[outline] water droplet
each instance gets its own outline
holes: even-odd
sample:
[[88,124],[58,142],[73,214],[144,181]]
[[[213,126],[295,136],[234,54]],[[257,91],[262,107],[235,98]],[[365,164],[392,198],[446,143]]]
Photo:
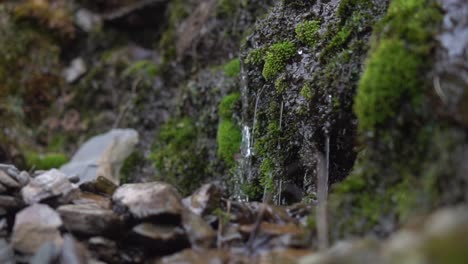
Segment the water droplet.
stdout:
[[301,50],[298,50],[298,54],[301,55],[303,54],[303,50],[299,49]]

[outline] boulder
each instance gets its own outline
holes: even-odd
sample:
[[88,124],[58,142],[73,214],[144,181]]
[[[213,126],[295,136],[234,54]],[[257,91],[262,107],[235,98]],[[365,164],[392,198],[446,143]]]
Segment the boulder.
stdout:
[[125,160],[133,151],[135,146],[138,142],[138,132],[132,129],[114,129],[106,133],[96,136],[90,139],[84,144],[79,149],[72,158],[70,162],[62,166],[60,170],[68,175],[79,175],[80,179],[79,184],[96,180],[98,176],[102,176],[119,185],[120,179],[119,173],[122,165]]
[[62,225],[62,221],[58,213],[53,210],[52,208],[47,205],[39,204],[34,204],[22,210],[16,215],[11,242],[14,249],[22,253],[31,254],[36,252],[45,242],[51,242],[55,245],[59,246],[62,242],[62,238],[59,229]]

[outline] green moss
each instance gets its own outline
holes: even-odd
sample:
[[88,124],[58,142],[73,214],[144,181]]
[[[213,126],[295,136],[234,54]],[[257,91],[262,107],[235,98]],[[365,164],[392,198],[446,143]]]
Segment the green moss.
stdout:
[[427,65],[427,60],[430,50],[430,38],[441,16],[432,6],[433,1],[425,0],[414,0],[408,1],[398,0],[391,3],[387,15],[378,29],[382,30],[380,42],[374,43],[373,51],[366,65],[366,69],[360,81],[354,108],[359,120],[359,131],[370,131],[390,118],[394,117],[400,112],[400,105],[404,102],[411,102],[416,109],[422,93],[422,81],[424,69]]
[[154,77],[159,74],[159,68],[154,62],[147,60],[140,60],[128,66],[123,72],[123,76],[125,77],[129,76],[136,77],[142,76],[140,77]]
[[291,59],[295,55],[297,50],[295,45],[290,41],[284,41],[272,45],[268,50],[265,57],[265,62],[264,67],[262,73],[263,77],[267,80],[270,80],[277,76],[280,72],[284,70],[287,60]]
[[217,12],[218,14],[226,16],[232,16],[237,13],[237,11],[240,6],[240,1],[224,0],[220,0],[219,2],[218,0]]
[[225,161],[228,165],[233,166],[235,163],[235,155],[240,152],[240,147],[242,136],[240,127],[230,120],[221,120],[218,128],[217,137],[218,153],[219,157]]
[[280,77],[276,79],[275,84],[275,89],[278,94],[281,94],[285,92],[288,87],[288,84],[285,77]]
[[262,196],[264,191],[260,184],[256,182],[254,183],[244,183],[241,187],[242,193],[248,197],[250,198],[248,199],[256,200],[261,199],[261,195]]
[[219,116],[224,119],[231,119],[234,111],[235,106],[240,102],[240,93],[233,93],[224,97],[219,105]]
[[139,152],[135,151],[127,157],[122,166],[120,172],[120,183],[122,184],[129,183],[132,178],[133,178],[135,173],[136,173],[136,169],[144,163],[144,158]]
[[310,84],[311,83],[306,82],[301,89],[300,93],[302,97],[309,101],[313,99],[314,95],[314,93]]
[[154,142],[152,153],[150,157],[158,171],[155,179],[168,182],[176,186],[183,195],[187,195],[192,191],[199,187],[200,181],[206,176],[207,170],[206,162],[207,156],[206,149],[198,144],[198,129],[190,118],[176,118],[170,120],[161,127],[157,136]]
[[352,28],[349,26],[343,26],[339,32],[334,36],[330,42],[325,48],[324,53],[328,54],[335,51],[338,51],[339,48],[343,47],[345,43],[349,40],[350,37],[352,32]]
[[315,20],[311,20],[313,21],[306,21],[298,24],[295,29],[296,37],[296,38],[305,43],[310,47],[314,47],[318,40],[319,36],[318,32],[320,28],[320,22]]
[[224,69],[225,74],[229,77],[236,77],[240,73],[241,67],[240,61],[239,58],[236,58],[232,60],[225,64]]
[[43,154],[31,152],[30,152],[26,154],[26,163],[29,169],[30,168],[34,168],[37,170],[47,170],[55,168],[60,168],[63,164],[67,163],[69,159],[66,155],[58,153],[51,153]]
[[264,62],[264,58],[266,54],[266,49],[262,48],[256,48],[258,49],[253,49],[249,52],[244,61],[247,64],[254,65],[258,66],[263,64]]
[[274,178],[273,172],[275,167],[273,161],[269,158],[265,158],[262,162],[259,167],[261,176],[260,177],[260,182],[261,186],[267,190],[269,192],[270,192],[274,191],[275,187]]

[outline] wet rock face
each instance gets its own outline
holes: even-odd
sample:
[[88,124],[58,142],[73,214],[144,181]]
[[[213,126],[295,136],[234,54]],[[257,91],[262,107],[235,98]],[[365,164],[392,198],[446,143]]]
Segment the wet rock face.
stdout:
[[75,154],[70,162],[64,165],[59,169],[67,175],[79,175],[80,179],[79,184],[96,180],[99,175],[105,177],[118,185],[120,181],[120,169],[125,159],[132,153],[135,146],[138,142],[138,134],[135,130],[129,129],[115,129],[104,134],[96,136],[87,141]]
[[243,104],[243,123],[251,129],[253,150],[253,171],[248,182],[267,182],[268,175],[272,175],[276,187],[272,192],[278,193],[279,181],[294,184],[309,194],[314,190],[317,153],[327,153],[326,142],[329,137],[330,182],[335,182],[345,177],[353,165],[355,157],[355,141],[356,119],[353,113],[353,99],[369,46],[368,41],[370,37],[373,24],[385,13],[386,1],[311,1],[301,4],[294,2],[283,1],[275,6],[264,20],[257,25],[253,34],[248,37],[247,43],[242,51],[244,87],[242,88]]
[[137,219],[154,218],[160,217],[175,220],[179,219],[183,208],[180,195],[177,192],[174,187],[168,184],[160,182],[154,182],[150,183],[130,184],[123,185],[116,190],[112,197],[112,200],[114,204],[114,211],[122,213],[128,213],[133,217]]

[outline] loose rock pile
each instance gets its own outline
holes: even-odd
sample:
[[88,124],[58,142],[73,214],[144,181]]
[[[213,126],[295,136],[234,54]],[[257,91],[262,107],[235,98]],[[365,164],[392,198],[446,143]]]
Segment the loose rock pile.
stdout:
[[279,259],[275,254],[282,256],[283,260],[294,259],[309,252],[310,236],[301,224],[312,208],[305,206],[278,207],[257,203],[243,204],[231,201],[222,196],[222,189],[214,184],[206,184],[190,196],[183,199],[172,185],[160,182],[125,184],[119,187],[102,177],[95,181],[77,186],[80,180],[55,169],[31,173],[21,172],[12,165],[0,164],[0,263],[208,263],[212,261],[242,263],[262,260],[271,263],[268,259]]

